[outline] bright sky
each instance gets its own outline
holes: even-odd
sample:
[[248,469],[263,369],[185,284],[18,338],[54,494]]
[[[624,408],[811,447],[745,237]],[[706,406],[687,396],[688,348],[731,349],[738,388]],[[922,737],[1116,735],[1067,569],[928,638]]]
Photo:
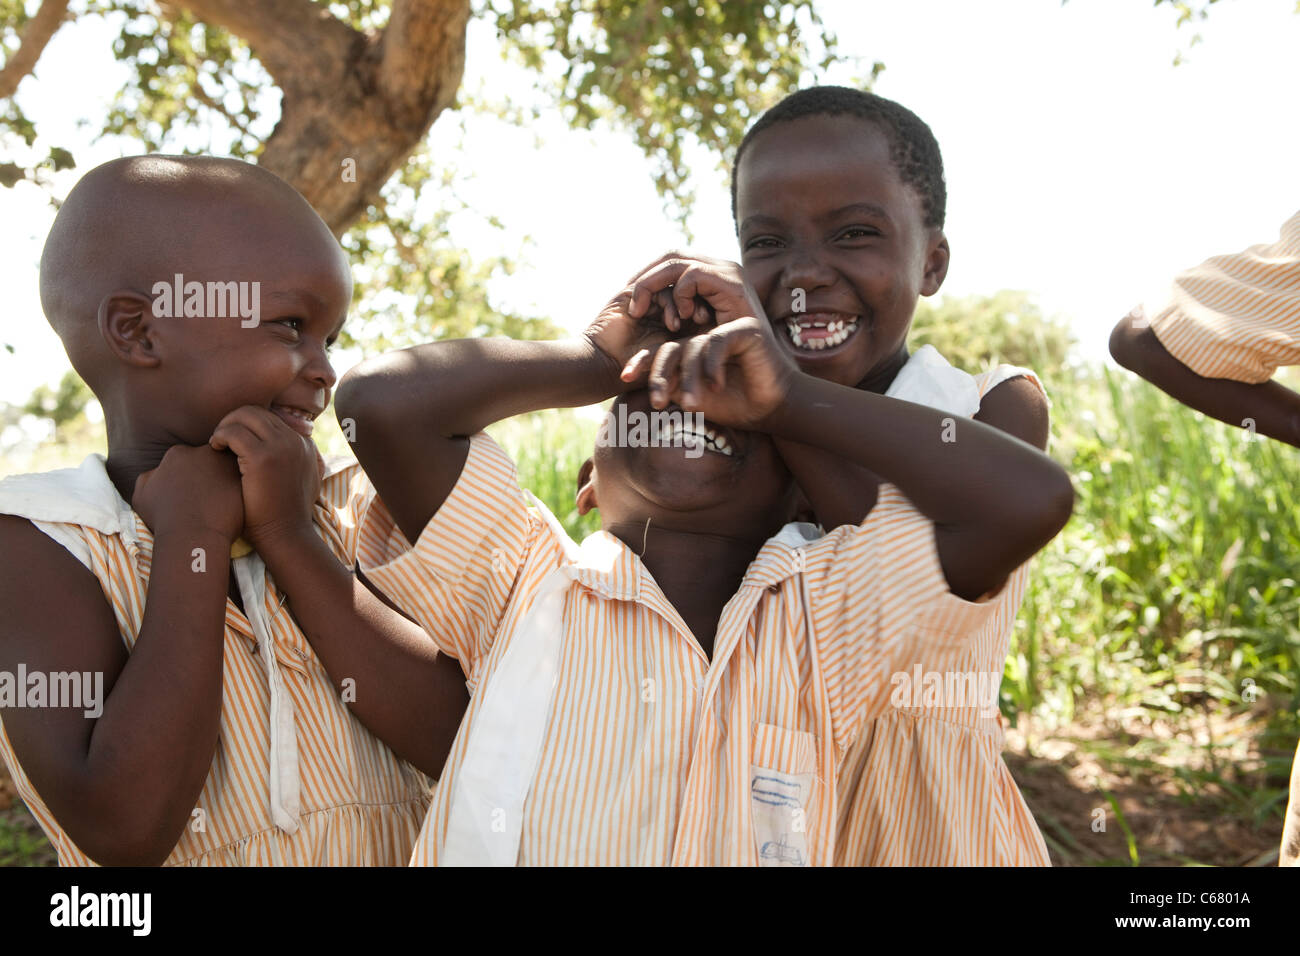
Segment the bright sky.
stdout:
[[[948,232],[954,256],[943,294],[961,296],[1010,288],[1030,290],[1047,310],[1068,317],[1087,354],[1102,357],[1109,329],[1145,292],[1210,255],[1276,239],[1280,224],[1300,207],[1300,120],[1295,101],[1294,64],[1300,51],[1300,22],[1295,0],[1224,0],[1201,27],[1203,42],[1187,51],[1193,29],[1176,30],[1174,10],[1138,0],[1002,0],[993,5],[956,0],[821,0],[822,15],[840,36],[840,52],[886,63],[875,91],[906,104],[931,125],[943,150],[949,186]],[[434,126],[434,156],[463,145],[458,165],[476,174],[460,190],[474,207],[501,217],[508,229],[498,234],[467,220],[457,223],[455,238],[480,257],[502,252],[519,258],[519,271],[491,288],[497,304],[579,329],[636,268],[685,240],[665,219],[644,159],[626,136],[570,132],[556,113],[529,131],[469,116],[462,137],[449,115]],[[36,118],[45,143],[71,148],[81,169],[139,149],[129,142],[92,143],[92,135],[124,74],[108,48],[114,33],[95,20],[64,27],[18,92],[24,111]],[[36,188],[0,189],[0,272],[7,303],[0,338],[18,349],[13,357],[0,350],[0,401],[22,401],[36,384],[58,381],[67,365],[58,342],[40,317],[36,265],[53,213]],[[698,173],[693,248],[705,254],[737,258],[725,174],[704,163]],[[465,89],[479,86],[513,97],[531,96],[533,75],[503,67],[491,29],[472,25]],[[76,172],[57,181],[62,195],[76,181]]]

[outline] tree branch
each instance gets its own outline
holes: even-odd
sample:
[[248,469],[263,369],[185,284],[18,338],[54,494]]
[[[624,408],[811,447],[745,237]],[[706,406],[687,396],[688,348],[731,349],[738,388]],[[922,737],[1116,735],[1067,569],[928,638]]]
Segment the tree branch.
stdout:
[[63,21],[69,5],[69,0],[44,0],[40,8],[27,24],[18,49],[0,71],[0,99],[8,98],[14,94],[21,80],[33,70],[44,49]]
[[440,112],[452,104],[463,77],[466,31],[471,5],[463,0],[394,0],[389,22],[379,43],[378,85],[394,123],[423,133]]
[[306,0],[173,0],[162,5],[183,7],[199,19],[224,29],[244,40],[284,92],[291,88],[308,88],[323,83],[334,86],[351,61],[354,48],[365,40],[364,36],[330,14],[326,7]]

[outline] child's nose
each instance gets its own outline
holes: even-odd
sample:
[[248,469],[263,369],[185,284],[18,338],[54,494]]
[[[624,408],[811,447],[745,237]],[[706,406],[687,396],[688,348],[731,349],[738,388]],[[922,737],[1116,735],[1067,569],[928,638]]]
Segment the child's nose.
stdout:
[[323,347],[314,355],[310,364],[304,373],[311,380],[327,390],[331,390],[337,381],[337,376],[329,360],[328,355]]
[[806,252],[793,255],[787,262],[782,274],[782,283],[787,290],[802,289],[806,291],[831,285],[836,277],[834,271],[816,255]]

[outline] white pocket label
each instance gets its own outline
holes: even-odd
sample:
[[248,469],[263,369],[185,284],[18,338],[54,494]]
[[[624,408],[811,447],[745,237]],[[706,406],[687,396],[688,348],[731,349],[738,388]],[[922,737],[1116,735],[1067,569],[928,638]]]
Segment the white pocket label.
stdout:
[[760,866],[808,866],[806,806],[813,779],[813,773],[795,775],[755,766],[751,772],[751,796],[754,830]]

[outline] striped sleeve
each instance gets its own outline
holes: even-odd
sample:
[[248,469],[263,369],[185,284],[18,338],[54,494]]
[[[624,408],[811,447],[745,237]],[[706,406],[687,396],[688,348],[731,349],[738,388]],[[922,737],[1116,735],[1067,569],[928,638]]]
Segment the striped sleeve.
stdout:
[[1279,366],[1300,364],[1300,212],[1284,225],[1277,243],[1254,246],[1238,254],[1218,256],[1177,276],[1165,301],[1152,308],[1143,306],[1157,339],[1175,358],[1202,377],[1230,379],[1256,385],[1271,379]]
[[815,641],[824,667],[837,746],[848,747],[865,721],[873,719],[888,709],[893,675],[910,671],[915,666],[933,670],[965,644],[996,614],[1001,602],[989,594],[972,603],[951,593],[938,556],[933,526],[894,485],[881,484],[878,502],[860,526],[839,528],[808,548],[806,578]]
[[517,481],[514,465],[504,451],[484,432],[471,437],[470,450],[458,482],[412,546],[407,543],[380,500],[373,501],[363,517],[357,561],[365,576],[421,625],[444,652],[458,658],[467,676],[475,674],[478,662],[488,654],[504,613],[516,578],[538,536],[538,521]]

